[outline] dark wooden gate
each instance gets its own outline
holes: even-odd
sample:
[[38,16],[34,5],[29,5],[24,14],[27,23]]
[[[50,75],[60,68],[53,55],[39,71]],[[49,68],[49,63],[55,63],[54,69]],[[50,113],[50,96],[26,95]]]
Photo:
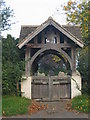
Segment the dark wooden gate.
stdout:
[[32,88],[31,86],[32,90],[31,88],[32,99],[42,99],[49,100],[47,99],[52,100],[66,99],[70,99],[70,92],[71,94],[70,87],[70,76],[65,77],[51,76],[50,77],[44,76],[33,76],[32,79]]

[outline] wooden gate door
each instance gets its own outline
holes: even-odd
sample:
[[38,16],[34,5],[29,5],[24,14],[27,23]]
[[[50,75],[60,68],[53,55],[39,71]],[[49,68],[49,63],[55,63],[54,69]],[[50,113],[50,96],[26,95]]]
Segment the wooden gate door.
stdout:
[[48,99],[49,97],[49,82],[48,77],[42,77],[44,76],[40,77],[36,77],[38,76],[32,78],[32,88],[31,86],[32,90],[31,88],[32,93],[31,96],[32,94],[32,99]]
[[71,85],[70,78],[61,78],[63,79],[57,78],[59,79],[54,79],[53,82],[53,99],[57,100],[60,99],[70,99],[71,97]]
[[70,78],[68,77],[64,78],[66,77],[62,78],[53,76],[49,77],[44,76],[42,77],[41,77],[36,76],[32,77],[32,90],[31,88],[32,92],[32,99],[42,99],[49,100],[47,99],[52,100],[66,99],[70,99],[71,88],[70,84],[71,86],[70,82]]

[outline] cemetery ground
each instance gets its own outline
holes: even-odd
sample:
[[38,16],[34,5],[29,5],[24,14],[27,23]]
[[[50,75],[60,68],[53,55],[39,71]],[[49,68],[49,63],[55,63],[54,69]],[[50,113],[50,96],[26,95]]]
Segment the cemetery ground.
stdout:
[[63,100],[61,99],[60,101],[48,102],[37,102],[33,100],[30,100],[26,98],[15,96],[3,96],[2,99],[2,113],[3,117],[12,117],[10,118],[15,117],[15,118],[18,117],[23,117],[28,118],[26,117],[37,118],[41,118],[39,117],[44,118],[44,117],[47,118],[53,117],[56,118],[69,118],[67,117],[75,118],[73,117],[78,118],[86,118],[88,117],[88,113],[90,113],[90,96],[88,97],[87,95],[83,95],[81,96],[75,97],[74,99],[68,100]]

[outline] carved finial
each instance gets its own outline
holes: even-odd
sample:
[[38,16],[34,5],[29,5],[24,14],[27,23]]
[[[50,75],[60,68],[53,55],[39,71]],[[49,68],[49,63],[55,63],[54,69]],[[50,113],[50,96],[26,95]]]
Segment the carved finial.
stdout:
[[51,16],[47,19],[52,20],[53,20],[53,18]]

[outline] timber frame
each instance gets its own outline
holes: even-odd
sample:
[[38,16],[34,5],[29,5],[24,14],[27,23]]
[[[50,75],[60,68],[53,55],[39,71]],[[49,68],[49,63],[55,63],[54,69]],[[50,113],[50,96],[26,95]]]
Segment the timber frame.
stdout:
[[[31,75],[30,71],[31,72],[35,73],[38,68],[37,69],[37,64],[38,60],[40,60],[44,55],[49,54],[54,54],[58,56],[63,59],[63,60],[66,64],[66,62],[65,58],[66,58],[69,64],[70,70],[71,68],[72,73],[76,71],[76,49],[78,48],[82,48],[84,45],[82,41],[66,29],[60,25],[55,21],[54,21],[52,17],[49,17],[44,23],[39,26],[33,31],[24,38],[23,39],[19,41],[18,45],[17,45],[19,48],[20,49],[24,47],[26,49],[25,54],[25,58],[26,64],[25,68],[26,74],[27,77]],[[63,55],[64,57],[62,57]],[[33,69],[35,70],[32,70]]]

